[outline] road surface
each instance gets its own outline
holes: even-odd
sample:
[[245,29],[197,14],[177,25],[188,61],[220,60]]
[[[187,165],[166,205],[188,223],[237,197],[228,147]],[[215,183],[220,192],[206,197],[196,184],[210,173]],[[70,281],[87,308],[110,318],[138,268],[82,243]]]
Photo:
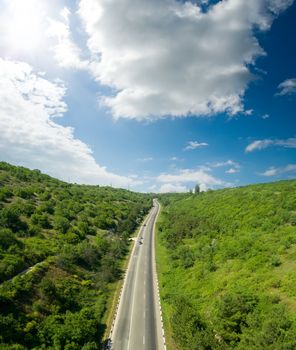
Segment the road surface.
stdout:
[[159,211],[159,203],[154,199],[154,205],[142,226],[132,251],[126,276],[113,329],[111,335],[111,350],[164,350],[162,331],[162,326],[160,318],[160,310],[157,293],[156,276],[154,252],[154,224]]

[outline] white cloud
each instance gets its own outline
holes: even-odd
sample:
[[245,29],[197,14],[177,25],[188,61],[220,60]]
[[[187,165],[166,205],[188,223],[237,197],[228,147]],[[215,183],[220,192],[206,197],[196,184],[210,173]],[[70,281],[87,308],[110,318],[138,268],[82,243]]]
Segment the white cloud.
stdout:
[[138,183],[137,181],[130,178],[114,174],[96,163],[91,150],[86,144],[74,137],[74,132],[72,128],[59,125],[54,121],[54,117],[63,115],[67,108],[63,100],[65,93],[65,88],[61,81],[52,82],[33,72],[31,67],[26,63],[4,60],[0,58],[0,149],[1,159],[12,163],[39,169],[51,175],[67,181],[69,178],[72,182],[92,184],[112,184],[116,186],[126,186]]
[[195,183],[206,185],[204,186],[209,186],[224,185],[224,182],[210,174],[204,169],[200,168],[195,170],[189,169],[180,169],[174,174],[166,173],[161,174],[155,179],[159,182],[166,183],[178,184],[191,183],[197,184]]
[[227,170],[224,172],[230,174],[238,173],[240,171],[236,168],[231,168]]
[[209,164],[210,166],[214,168],[225,167],[230,166],[230,168],[229,169],[225,171],[225,173],[230,174],[238,173],[239,172],[241,167],[240,164],[232,160],[228,160],[224,162],[219,162],[211,164]]
[[272,145],[273,145],[273,141],[268,139],[264,140],[257,140],[248,145],[245,150],[247,152],[251,152],[255,150],[260,150],[268,147]]
[[261,173],[261,175],[266,176],[275,176],[277,174],[278,170],[274,167],[270,167],[270,168],[265,171],[266,172]]
[[295,94],[296,92],[296,78],[292,78],[294,79],[288,79],[284,81],[278,85],[278,89],[280,89],[280,91],[275,95],[281,95],[279,96]]
[[267,177],[280,175],[286,173],[293,172],[291,173],[296,173],[296,164],[290,164],[284,167],[280,167],[276,168],[277,167],[271,167],[264,172],[259,175],[267,176]]
[[274,13],[277,14],[282,11],[286,9],[288,7],[293,4],[294,0],[271,0],[267,1],[269,9]]
[[199,186],[200,188],[200,192],[206,192],[208,190],[208,186],[204,184],[200,184]]
[[186,150],[192,150],[203,147],[208,146],[208,143],[202,142],[201,143],[197,141],[190,141],[186,144],[188,145],[183,149]]
[[170,193],[168,192],[179,193],[188,192],[188,190],[186,186],[179,184],[173,184],[167,183],[162,185],[161,185],[158,191],[156,192],[165,193]]
[[145,157],[143,158],[136,159],[139,161],[142,162],[149,162],[153,160],[153,157]]
[[287,148],[296,148],[296,138],[287,138],[289,139],[282,140],[278,139],[272,140],[271,139],[257,140],[248,145],[245,150],[247,152],[252,152],[256,150],[261,150],[267,148],[267,147],[276,146]]
[[48,28],[46,32],[47,37],[53,38],[55,42],[51,48],[54,53],[54,57],[60,66],[66,68],[87,69],[89,62],[81,59],[81,51],[79,47],[75,44],[72,38],[70,27],[70,18],[71,14],[70,10],[66,7],[60,12],[60,20],[49,19],[49,24]]
[[217,167],[232,166],[239,167],[239,164],[236,162],[232,160],[228,160],[224,162],[218,162],[210,165],[213,167]]
[[271,0],[222,0],[202,11],[197,2],[170,0],[120,0],[80,0],[79,12],[89,37],[88,47],[92,53],[91,71],[98,82],[113,88],[113,95],[103,97],[100,102],[111,109],[114,118],[127,117],[125,118],[148,119],[159,118],[168,116],[209,115],[226,112],[231,115],[244,111],[243,96],[248,84],[253,78],[249,67],[255,63],[256,58],[265,54],[254,34],[253,29],[268,30],[276,16],[290,5],[293,1]]
[[295,172],[296,170],[296,164],[290,164],[288,165],[284,168],[285,173],[286,172]]
[[252,115],[254,111],[253,109],[249,109],[245,111],[244,114],[248,116]]
[[264,115],[263,114],[261,118],[263,119],[267,119],[271,117],[270,116],[269,114],[265,114]]

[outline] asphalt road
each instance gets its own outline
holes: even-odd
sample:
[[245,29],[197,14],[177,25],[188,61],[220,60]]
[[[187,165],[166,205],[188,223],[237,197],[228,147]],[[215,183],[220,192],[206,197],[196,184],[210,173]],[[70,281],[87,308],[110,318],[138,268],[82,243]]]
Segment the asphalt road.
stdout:
[[159,209],[158,201],[154,201],[154,205],[141,228],[133,249],[124,283],[122,292],[111,338],[112,350],[164,350],[163,344],[162,331],[160,317],[160,311],[157,294],[155,265],[154,256],[154,225]]

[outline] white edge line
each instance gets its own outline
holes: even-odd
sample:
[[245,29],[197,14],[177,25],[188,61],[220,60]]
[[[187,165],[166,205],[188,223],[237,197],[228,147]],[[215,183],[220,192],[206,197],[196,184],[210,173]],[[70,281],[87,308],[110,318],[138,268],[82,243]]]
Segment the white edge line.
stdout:
[[[161,337],[163,341],[163,349],[166,350],[166,343],[164,331],[162,316],[162,311],[159,294],[159,286],[157,272],[156,266],[155,251],[155,228],[158,217],[160,212],[161,206],[159,202],[157,201],[159,208],[156,216],[154,221],[153,228],[153,242],[154,246],[153,253],[153,267],[154,283],[156,287],[157,295],[156,295],[154,291],[154,298],[155,302],[158,298],[158,309],[160,316],[160,320],[162,332]],[[157,305],[157,303],[154,304]]]

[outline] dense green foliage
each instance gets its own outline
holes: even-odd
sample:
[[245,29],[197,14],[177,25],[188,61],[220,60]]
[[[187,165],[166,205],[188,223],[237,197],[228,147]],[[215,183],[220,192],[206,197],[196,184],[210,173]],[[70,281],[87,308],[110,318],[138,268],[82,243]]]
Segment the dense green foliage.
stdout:
[[128,250],[129,238],[151,206],[151,198],[147,195],[107,187],[71,185],[42,174],[37,170],[31,171],[21,167],[15,167],[3,162],[0,165],[0,283],[0,349],[49,349],[86,350],[99,349],[102,336],[105,327],[103,319],[107,300],[110,296],[110,285],[120,277],[120,264]]
[[215,191],[193,195],[166,195],[160,198],[163,207],[158,228],[158,237],[157,256],[165,323],[171,349],[194,350],[234,349],[239,350],[296,350],[296,180],[267,184]]

